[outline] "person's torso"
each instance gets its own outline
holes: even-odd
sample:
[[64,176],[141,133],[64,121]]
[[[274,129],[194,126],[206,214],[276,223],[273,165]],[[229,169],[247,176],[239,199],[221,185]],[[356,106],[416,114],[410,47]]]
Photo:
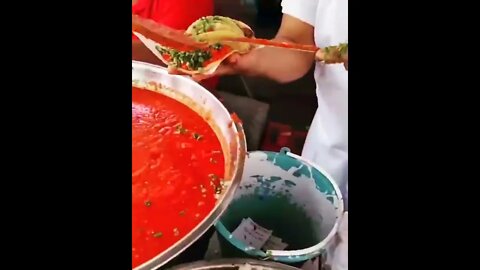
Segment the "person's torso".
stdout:
[[[318,107],[307,138],[302,155],[318,164],[331,174],[344,191],[348,175],[348,74],[343,65],[339,64],[331,65],[326,65],[322,63],[317,63],[314,74],[316,83],[317,90]],[[314,34],[315,42],[318,47],[324,47],[338,44],[348,42],[348,0],[319,0],[318,2]]]
[[[314,76],[316,81],[319,112],[327,116],[325,125],[329,125],[327,130],[331,133],[331,141],[328,143],[338,143],[345,144],[345,152],[347,149],[347,137],[348,131],[347,127],[348,117],[348,74],[343,65],[338,64],[332,65],[326,65],[322,63],[317,63]],[[348,0],[320,0],[317,9],[317,15],[315,27],[315,42],[318,47],[324,47],[338,44],[348,42]]]
[[194,8],[192,8],[192,0],[137,0],[137,2],[132,5],[132,13],[142,17],[151,19],[157,22],[179,30],[186,30],[191,23],[202,17],[213,15],[214,11],[214,5],[213,0],[198,0],[194,1]]
[[[213,0],[195,0],[195,8],[192,8],[192,0],[132,0],[132,13],[140,16],[146,18],[153,20],[157,22],[179,30],[185,30],[194,22],[201,17],[214,15],[214,4]],[[219,78],[217,77],[213,77],[202,82],[202,85],[209,90],[215,89],[218,84]],[[131,38],[134,40],[139,40],[133,33]]]

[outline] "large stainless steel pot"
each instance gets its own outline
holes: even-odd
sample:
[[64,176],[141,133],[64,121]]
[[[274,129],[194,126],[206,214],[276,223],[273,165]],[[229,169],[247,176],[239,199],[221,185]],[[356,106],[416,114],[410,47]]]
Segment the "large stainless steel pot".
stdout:
[[273,262],[253,260],[247,259],[218,259],[220,260],[208,261],[201,261],[179,265],[167,270],[301,270],[291,266]]
[[204,88],[187,77],[167,74],[166,69],[145,63],[132,61],[132,85],[161,93],[177,100],[185,104],[202,116],[212,127],[215,131],[222,144],[226,164],[225,173],[225,187],[219,196],[215,207],[205,219],[189,233],[179,240],[176,244],[135,269],[136,270],[154,269],[163,265],[184,250],[194,242],[211,227],[214,223],[224,211],[232,199],[234,192],[242,177],[244,163],[246,151],[246,144],[244,132],[240,123],[236,123],[222,103]]

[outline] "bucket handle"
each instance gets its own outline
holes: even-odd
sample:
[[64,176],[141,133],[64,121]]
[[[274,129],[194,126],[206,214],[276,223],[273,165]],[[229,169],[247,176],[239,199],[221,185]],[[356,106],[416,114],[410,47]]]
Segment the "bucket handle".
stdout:
[[336,193],[338,198],[339,198],[340,204],[338,207],[338,212],[340,217],[344,210],[343,195],[338,185],[332,176],[322,168],[318,165],[308,159],[305,158],[297,155],[291,152],[291,150],[287,147],[282,147],[280,150],[280,154],[282,154],[298,160],[300,160],[305,163],[311,167],[316,169],[327,178],[332,185]]
[[235,239],[228,229],[226,228],[222,222],[217,221],[214,225],[219,233],[229,242],[233,245],[240,250],[244,251],[246,253],[251,256],[263,258],[268,257],[268,254],[259,249],[255,249],[255,248],[249,246],[243,242],[239,240]]

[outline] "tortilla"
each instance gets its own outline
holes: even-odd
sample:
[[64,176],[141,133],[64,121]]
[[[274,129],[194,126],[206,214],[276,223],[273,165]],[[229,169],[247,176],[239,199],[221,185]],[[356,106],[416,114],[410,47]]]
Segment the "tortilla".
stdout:
[[225,42],[221,40],[227,37],[231,38],[242,37],[254,37],[254,32],[249,26],[242,22],[227,17],[219,16],[210,16],[200,18],[189,26],[184,34],[200,42],[205,42],[209,45],[207,49],[187,50],[181,47],[174,48],[168,47],[153,40],[149,36],[145,36],[137,32],[133,32],[159,59],[168,66],[176,69],[182,73],[191,75],[198,74],[212,74],[224,60],[234,53],[246,54],[256,46],[247,43],[231,42]]

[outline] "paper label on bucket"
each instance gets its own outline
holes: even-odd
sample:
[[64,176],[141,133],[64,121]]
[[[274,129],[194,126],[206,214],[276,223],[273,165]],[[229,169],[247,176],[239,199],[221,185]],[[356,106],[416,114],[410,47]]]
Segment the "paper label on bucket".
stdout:
[[246,244],[254,248],[258,249],[262,248],[271,236],[272,235],[272,231],[265,228],[261,226],[256,223],[250,218],[245,218],[247,219],[243,219],[239,226],[234,230],[232,234],[236,239],[241,240]]
[[271,236],[262,247],[263,250],[283,250],[289,245],[285,243],[284,243],[282,239],[273,235],[271,235]]

